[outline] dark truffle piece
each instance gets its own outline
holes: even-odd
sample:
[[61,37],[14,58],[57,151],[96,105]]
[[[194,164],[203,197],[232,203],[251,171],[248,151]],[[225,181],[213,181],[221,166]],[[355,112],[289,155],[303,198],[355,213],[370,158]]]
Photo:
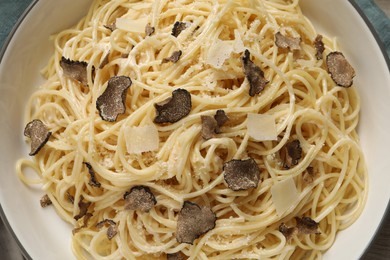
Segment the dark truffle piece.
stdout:
[[217,110],[216,115],[215,113],[214,118],[217,122],[218,126],[218,128],[216,132],[218,133],[220,132],[219,127],[223,126],[229,119],[230,118],[226,115],[224,110]]
[[309,166],[307,167],[305,172],[303,172],[302,177],[305,182],[305,183],[309,183],[309,184],[313,182],[315,178],[314,168],[311,166]]
[[85,162],[84,163],[88,169],[88,171],[90,175],[89,185],[90,185],[94,187],[99,187],[97,188],[101,187],[101,183],[97,181],[95,174],[95,172],[94,172],[92,167],[89,163]]
[[283,49],[287,49],[287,47],[290,51],[299,50],[301,49],[300,45],[301,39],[300,37],[291,37],[282,35],[279,31],[275,35],[275,42],[276,46]]
[[60,63],[60,65],[62,68],[65,76],[77,81],[86,86],[88,85],[87,70],[88,63],[84,61],[76,61],[68,59],[64,57],[62,57]]
[[176,238],[179,243],[193,244],[194,240],[207,232],[215,227],[216,223],[216,216],[214,212],[210,208],[198,205],[189,201],[185,201],[181,210],[178,215],[177,227],[176,232]]
[[68,192],[66,192],[66,194],[68,201],[72,204],[74,204],[74,196],[73,196]]
[[40,204],[42,208],[44,208],[52,204],[52,202],[47,194],[45,194],[40,200]]
[[296,223],[297,221],[297,226],[299,233],[304,234],[320,234],[319,229],[318,231],[319,224],[309,217],[302,217],[304,218],[295,217]]
[[316,50],[316,56],[317,60],[321,60],[323,58],[323,54],[324,50],[325,50],[323,40],[322,42],[323,36],[319,34],[318,34],[315,39],[314,42],[314,46]]
[[24,134],[25,136],[30,138],[31,140],[31,150],[29,154],[31,156],[36,155],[40,150],[47,142],[52,134],[43,123],[40,119],[35,119],[33,120],[27,124],[24,130]]
[[208,140],[212,138],[213,138],[216,133],[217,127],[218,129],[218,124],[214,117],[202,115],[201,117],[202,127],[201,133],[203,138],[203,139]]
[[155,28],[153,27],[148,23],[145,28],[145,32],[146,36],[150,36],[155,32]]
[[116,28],[116,23],[114,22],[115,23],[104,25],[103,26],[107,29],[109,29],[112,33],[115,29],[116,31],[117,26]]
[[162,64],[170,62],[176,63],[180,58],[182,54],[182,51],[181,50],[173,52],[173,54],[169,57],[163,59],[161,63]]
[[110,62],[109,61],[110,50],[105,56],[99,66],[99,69],[103,69],[105,65],[106,65]]
[[328,70],[334,82],[339,86],[347,88],[352,86],[353,82],[353,79],[355,75],[355,72],[353,68],[349,63],[341,52],[339,52],[335,51],[328,54],[326,58],[326,62]]
[[251,158],[244,160],[240,160],[234,159],[223,164],[223,168],[224,174],[224,178],[229,188],[233,190],[233,191],[246,190],[250,188],[257,188],[260,181],[260,170],[257,164],[253,158]]
[[106,121],[112,122],[116,121],[119,114],[124,114],[126,109],[125,103],[126,101],[126,96],[128,88],[131,86],[132,82],[130,78],[126,76],[115,76],[110,78],[106,89],[101,96],[97,97],[96,106],[102,119]]
[[110,241],[118,232],[118,226],[116,222],[110,219],[105,219],[96,224],[96,227],[100,229],[101,228],[104,226],[108,225],[107,233],[107,237]]
[[184,30],[189,27],[189,24],[185,22],[176,21],[173,27],[171,35],[175,36],[173,37],[178,37],[179,34]]
[[83,219],[83,225],[77,228],[74,228],[72,231],[72,233],[73,235],[80,231],[82,229],[88,226],[88,222],[91,217],[94,216],[90,213],[86,213]]
[[249,94],[252,97],[260,93],[269,82],[269,81],[264,78],[264,72],[256,65],[250,60],[250,52],[247,50],[245,50],[244,56],[241,58],[243,63],[244,73],[249,82],[250,87]]
[[178,253],[167,254],[167,260],[184,260],[188,258],[181,252],[176,252]]
[[91,202],[83,202],[84,198],[81,196],[79,201],[78,204],[79,210],[79,214],[75,216],[74,217],[75,220],[78,220],[86,215],[89,207],[91,204]]
[[130,210],[140,210],[143,212],[149,212],[157,202],[155,197],[154,195],[148,187],[144,186],[135,186],[131,188],[130,192],[125,193],[124,197],[125,201],[125,209]]
[[175,123],[189,114],[192,108],[191,95],[187,90],[183,89],[177,89],[172,92],[172,97],[169,98],[159,103],[154,104],[156,111],[156,116],[154,122],[159,124],[166,123]]
[[302,156],[302,149],[300,145],[300,141],[296,139],[288,143],[281,149],[280,156],[283,163],[283,167],[286,169],[292,168],[290,167],[297,165]]
[[290,241],[292,237],[298,234],[298,228],[296,227],[287,227],[283,222],[279,227],[279,231],[284,235],[287,241]]

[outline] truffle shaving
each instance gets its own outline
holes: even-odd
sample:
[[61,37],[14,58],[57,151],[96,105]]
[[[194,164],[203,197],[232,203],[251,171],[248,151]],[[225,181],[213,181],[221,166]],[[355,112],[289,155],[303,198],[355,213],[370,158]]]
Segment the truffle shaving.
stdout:
[[75,216],[74,217],[75,220],[78,220],[86,215],[89,207],[91,204],[91,202],[84,202],[83,199],[85,199],[81,196],[79,201],[78,204],[79,210],[79,214]]
[[24,130],[24,134],[25,136],[30,138],[31,140],[31,150],[29,154],[31,156],[36,155],[47,142],[50,138],[51,134],[41,120],[37,119],[33,120],[27,124]]
[[88,171],[90,175],[89,185],[93,186],[94,187],[101,187],[101,183],[97,181],[95,174],[95,171],[94,173],[92,166],[88,163],[86,162],[84,163],[88,169]]
[[332,52],[327,55],[326,60],[327,67],[330,74],[334,82],[339,86],[347,88],[352,86],[353,83],[353,79],[355,75],[355,72],[353,68],[349,63],[341,52]]
[[154,122],[159,124],[166,123],[174,123],[178,121],[186,116],[190,113],[192,107],[191,98],[191,94],[187,90],[183,89],[177,89],[172,92],[172,97],[167,99],[162,102],[154,104],[156,111],[156,116]]
[[155,32],[155,28],[153,27],[148,23],[145,28],[145,32],[146,36],[150,36]]
[[42,208],[44,208],[52,204],[52,202],[47,194],[45,194],[40,200],[40,204]]
[[293,238],[292,237],[298,234],[298,228],[296,227],[287,227],[283,222],[279,227],[279,231],[284,235],[287,241],[289,241]]
[[148,187],[144,186],[135,186],[128,192],[124,195],[125,203],[125,209],[128,210],[139,210],[143,212],[149,212],[157,202],[155,197],[154,195]]
[[96,106],[102,119],[106,121],[112,122],[116,121],[118,115],[125,113],[126,108],[125,104],[127,91],[130,86],[131,86],[132,82],[130,78],[126,76],[115,76],[110,78],[106,89],[101,96],[97,97]]
[[287,49],[287,47],[290,51],[299,50],[301,49],[300,45],[301,39],[300,37],[291,37],[282,35],[279,31],[275,35],[275,42],[276,46],[283,49]]
[[184,260],[188,258],[181,252],[176,252],[178,253],[167,254],[167,260]]
[[212,138],[213,138],[216,133],[217,127],[218,129],[218,124],[214,117],[210,116],[206,116],[202,115],[201,117],[202,125],[202,131],[201,131],[203,139],[208,140]]
[[250,52],[247,50],[245,50],[245,54],[242,58],[243,67],[244,69],[244,73],[249,82],[250,87],[249,94],[252,97],[260,93],[269,82],[269,81],[264,78],[264,72],[250,60]]
[[116,31],[117,26],[116,28],[116,23],[115,22],[111,24],[104,25],[105,28],[110,30],[112,33],[115,29]]
[[324,50],[325,50],[323,40],[322,42],[323,36],[321,35],[317,35],[314,41],[314,46],[316,50],[316,56],[317,60],[321,60],[323,58],[323,54]]
[[180,58],[182,54],[182,51],[181,50],[173,52],[173,54],[169,57],[163,59],[161,63],[162,64],[170,62],[176,63]]
[[77,81],[86,86],[88,85],[87,69],[88,63],[83,61],[76,61],[68,59],[64,57],[62,57],[60,63],[60,65],[62,68],[65,76]]
[[217,128],[216,133],[220,133],[220,129],[219,128],[223,126],[229,119],[230,118],[226,115],[224,110],[217,110],[216,114],[214,115],[214,119],[217,121],[218,129]]
[[302,149],[300,145],[300,141],[296,139],[288,143],[281,149],[280,156],[283,163],[283,167],[286,169],[292,168],[290,167],[297,165],[302,156]]
[[179,34],[184,30],[190,26],[190,24],[186,22],[184,22],[176,21],[173,27],[171,35],[172,34],[174,37],[178,37]]
[[223,164],[223,168],[224,174],[224,178],[229,188],[233,190],[233,191],[246,190],[250,188],[257,188],[260,181],[260,170],[257,164],[253,158],[251,158],[244,160],[238,160],[234,159]]
[[108,51],[106,55],[104,57],[99,66],[99,69],[103,69],[109,62],[110,51]]
[[101,221],[98,223],[96,225],[97,228],[102,228],[104,226],[108,225],[107,233],[107,237],[110,241],[118,232],[118,226],[116,222],[110,219],[103,219],[105,220]]
[[194,240],[207,232],[215,227],[216,223],[216,216],[214,212],[210,208],[198,205],[189,201],[185,201],[181,210],[178,215],[177,227],[176,232],[176,238],[179,243],[193,244]]
[[320,234],[319,229],[318,231],[319,224],[309,217],[302,217],[304,218],[295,217],[297,224],[297,226],[299,233],[304,234]]
[[82,229],[87,227],[88,225],[89,220],[93,215],[90,213],[86,213],[83,219],[83,225],[77,228],[74,228],[72,231],[72,233],[73,235],[80,231]]

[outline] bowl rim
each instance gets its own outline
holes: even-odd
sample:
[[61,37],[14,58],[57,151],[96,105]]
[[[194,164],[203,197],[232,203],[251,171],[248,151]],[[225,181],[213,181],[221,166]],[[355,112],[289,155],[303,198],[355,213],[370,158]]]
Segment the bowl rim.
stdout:
[[[357,3],[356,0],[347,0],[357,12],[364,22],[369,29],[377,44],[381,52],[387,66],[388,70],[390,74],[390,58],[387,53],[385,46],[380,37],[378,33],[371,22],[362,9]],[[27,16],[40,0],[33,0],[28,6],[22,13],[16,22],[7,36],[0,51],[0,64],[1,64],[5,53],[8,49],[9,45],[15,34]],[[9,232],[15,241],[18,247],[25,259],[32,260],[32,258],[26,250],[22,244],[13,230],[2,207],[0,202],[0,218],[8,232]],[[379,223],[374,232],[374,235],[370,238],[369,242],[360,257],[363,258],[365,257],[368,251],[376,240],[383,226],[384,226],[386,217],[390,214],[390,197],[382,217]]]

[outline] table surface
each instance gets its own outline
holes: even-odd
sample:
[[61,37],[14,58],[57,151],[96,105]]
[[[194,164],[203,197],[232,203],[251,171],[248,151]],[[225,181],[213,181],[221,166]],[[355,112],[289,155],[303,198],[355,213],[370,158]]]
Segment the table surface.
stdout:
[[[390,213],[385,218],[381,227],[365,255],[362,258],[362,260],[381,260],[390,259]],[[0,221],[0,259],[23,260],[22,256],[18,249],[18,247],[11,236],[5,229],[4,224]],[[374,0],[389,17],[390,17],[390,0]]]

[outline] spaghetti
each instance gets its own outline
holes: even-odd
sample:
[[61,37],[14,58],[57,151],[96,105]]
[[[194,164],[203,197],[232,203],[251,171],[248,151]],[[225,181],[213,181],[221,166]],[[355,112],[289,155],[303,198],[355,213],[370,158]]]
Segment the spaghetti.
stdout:
[[[323,54],[318,55],[314,42],[318,33],[301,11],[298,0],[225,0],[175,1],[95,0],[86,16],[75,27],[58,33],[54,38],[55,52],[42,74],[48,79],[31,97],[27,107],[26,122],[39,118],[51,133],[49,140],[32,160],[20,159],[17,165],[18,176],[28,185],[41,184],[60,216],[74,227],[72,248],[77,259],[154,259],[184,256],[194,259],[256,259],[265,258],[318,259],[333,243],[338,231],[346,228],[358,218],[366,201],[367,173],[356,130],[359,118],[360,100],[355,87],[346,88],[337,86],[328,72],[324,56],[339,49],[336,41],[323,36]],[[191,242],[178,242],[176,232],[183,205],[211,210],[215,216],[215,227],[211,224]],[[124,90],[124,111],[111,121],[103,120],[95,103],[107,88],[109,80],[116,76],[131,78],[131,86]],[[162,106],[172,99],[172,94],[178,88],[191,94],[191,110],[176,122],[158,123],[153,121],[158,112],[155,107]],[[260,179],[252,178],[256,183],[245,188],[228,188],[225,170],[236,162],[249,158],[260,170]],[[60,62],[65,59],[85,64],[85,82],[67,76]],[[214,116],[223,111],[228,119],[206,138],[202,137],[202,119]],[[128,205],[127,197],[133,187],[155,199],[141,210]],[[244,63],[261,70],[265,84],[261,90],[248,91],[252,82],[243,67]],[[317,225],[316,231],[310,234],[291,229],[293,236],[287,236],[283,231],[301,224],[305,219]],[[292,154],[283,151],[290,144],[297,146],[302,152],[288,164],[283,158]],[[248,128],[263,123],[264,132],[270,131],[271,136],[255,137]],[[287,46],[276,46],[275,34],[286,36]],[[35,170],[40,179],[31,179],[24,173],[28,166]],[[142,135],[141,144],[134,148],[138,134]],[[286,208],[277,207],[290,199]],[[298,39],[298,46],[287,44]],[[294,198],[286,198],[285,192]]]

